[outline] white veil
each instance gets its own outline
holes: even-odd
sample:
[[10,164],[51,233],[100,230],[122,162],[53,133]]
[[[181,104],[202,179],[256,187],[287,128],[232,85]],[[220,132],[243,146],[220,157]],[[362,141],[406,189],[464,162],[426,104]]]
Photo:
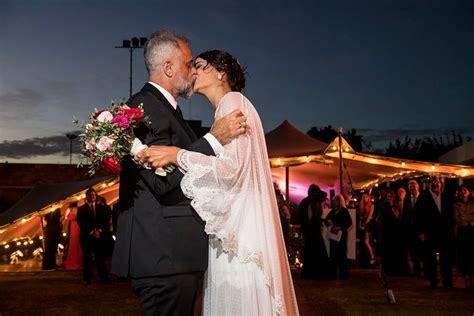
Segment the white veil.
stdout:
[[270,167],[263,129],[258,114],[250,101],[240,93],[230,92],[223,97],[216,111],[216,117],[221,117],[238,108],[247,116],[248,132],[225,146],[222,154],[217,157],[206,156],[198,153],[181,150],[178,155],[178,163],[186,172],[181,184],[184,194],[192,200],[192,205],[200,216],[206,223],[205,229],[208,234],[217,237],[222,244],[224,251],[234,253],[243,264],[253,260],[262,271],[275,304],[275,310],[281,315],[298,315],[298,309],[281,228],[277,203],[271,176]]

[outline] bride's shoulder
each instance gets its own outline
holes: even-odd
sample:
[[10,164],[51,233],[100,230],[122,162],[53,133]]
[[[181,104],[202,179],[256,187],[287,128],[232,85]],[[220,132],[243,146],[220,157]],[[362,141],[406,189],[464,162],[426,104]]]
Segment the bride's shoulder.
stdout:
[[243,110],[245,106],[246,102],[248,102],[247,98],[241,93],[239,92],[228,92],[221,100],[218,107],[220,112],[225,115],[226,114],[231,112],[234,110],[239,109]]

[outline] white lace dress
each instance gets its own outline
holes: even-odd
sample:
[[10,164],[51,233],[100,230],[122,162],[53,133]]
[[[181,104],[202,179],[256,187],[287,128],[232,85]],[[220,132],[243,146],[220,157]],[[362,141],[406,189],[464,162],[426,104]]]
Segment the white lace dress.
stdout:
[[224,147],[224,151],[217,157],[206,156],[198,153],[181,150],[178,155],[178,165],[186,172],[181,184],[184,194],[192,200],[192,205],[206,223],[205,230],[210,235],[209,244],[209,265],[205,280],[204,303],[204,315],[298,315],[298,309],[281,228],[275,194],[272,182],[264,134],[260,119],[253,105],[241,93],[229,92],[222,98],[216,110],[216,117],[221,117],[238,108],[247,116],[248,132]]

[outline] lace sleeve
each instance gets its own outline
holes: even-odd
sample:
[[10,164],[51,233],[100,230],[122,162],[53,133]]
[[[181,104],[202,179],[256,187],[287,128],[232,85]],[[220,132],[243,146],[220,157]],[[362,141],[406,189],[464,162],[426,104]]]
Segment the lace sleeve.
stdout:
[[[235,235],[239,230],[243,212],[230,212],[231,207],[236,204],[238,197],[237,195],[248,188],[243,177],[247,174],[245,161],[249,161],[251,154],[249,133],[242,135],[225,146],[219,157],[209,156],[194,152],[181,150],[178,155],[178,163],[181,169],[186,172],[181,182],[181,187],[185,195],[192,200],[192,205],[206,224],[206,233],[216,235],[223,243],[224,249],[237,252]],[[241,94],[225,97],[219,106],[215,116],[223,116],[237,108],[241,109],[245,113],[245,100]]]

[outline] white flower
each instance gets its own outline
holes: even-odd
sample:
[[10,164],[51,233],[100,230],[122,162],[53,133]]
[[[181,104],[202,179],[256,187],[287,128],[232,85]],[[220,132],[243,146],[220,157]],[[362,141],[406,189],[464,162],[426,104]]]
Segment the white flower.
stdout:
[[126,109],[130,109],[130,107],[128,105],[125,105],[121,106],[121,108],[122,110]]
[[86,130],[88,130],[92,128],[94,126],[90,123],[89,122],[86,126]]
[[112,121],[113,117],[113,115],[108,111],[103,111],[102,114],[101,112],[97,118],[97,119],[99,122],[106,123]]
[[106,151],[110,149],[114,141],[114,139],[104,136],[105,137],[101,137],[101,138],[96,145],[97,149],[101,151]]

